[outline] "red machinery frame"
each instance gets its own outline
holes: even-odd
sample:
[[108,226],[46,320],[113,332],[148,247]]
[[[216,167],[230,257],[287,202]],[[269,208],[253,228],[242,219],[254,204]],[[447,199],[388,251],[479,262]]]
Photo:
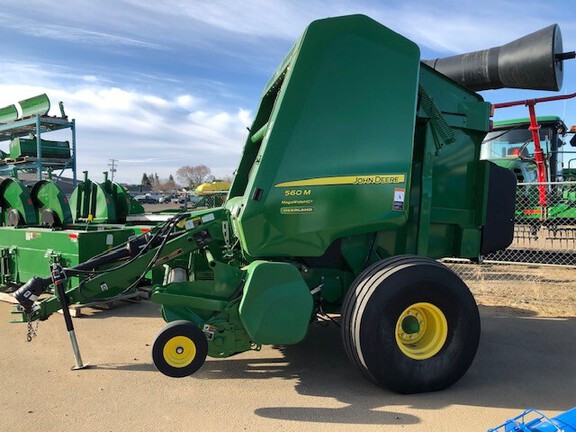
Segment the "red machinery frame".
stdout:
[[546,175],[546,168],[544,162],[544,157],[540,141],[539,131],[540,125],[538,124],[535,112],[535,105],[539,103],[570,99],[576,97],[576,93],[572,93],[570,94],[523,100],[492,104],[492,115],[495,109],[505,108],[510,107],[523,105],[528,107],[529,111],[530,124],[529,129],[531,131],[535,149],[534,155],[537,168],[539,199],[539,205],[542,207],[547,207],[547,200],[545,183],[547,182]]

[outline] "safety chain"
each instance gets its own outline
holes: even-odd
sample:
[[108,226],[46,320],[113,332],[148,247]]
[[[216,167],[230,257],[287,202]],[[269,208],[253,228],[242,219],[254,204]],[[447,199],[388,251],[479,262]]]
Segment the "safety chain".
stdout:
[[37,333],[39,321],[36,321],[35,327],[32,323],[31,314],[26,313],[26,316],[28,329],[27,332],[27,342],[31,342],[33,338],[37,336]]

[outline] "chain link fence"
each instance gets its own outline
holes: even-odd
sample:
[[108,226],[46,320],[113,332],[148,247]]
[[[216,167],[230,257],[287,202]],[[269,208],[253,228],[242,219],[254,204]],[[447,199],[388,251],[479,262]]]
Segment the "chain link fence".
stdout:
[[512,243],[507,249],[482,257],[481,263],[473,263],[467,260],[446,259],[445,263],[455,271],[470,287],[479,303],[493,305],[503,305],[555,316],[576,316],[576,182],[539,183],[519,183],[517,189],[514,236]]
[[508,249],[486,256],[485,261],[506,261],[524,263],[576,266],[576,182],[538,183],[519,183],[517,188],[514,239]]
[[223,191],[221,192],[215,192],[201,196],[199,200],[191,204],[188,204],[187,208],[197,210],[203,209],[220,207],[223,205],[227,195],[227,191]]

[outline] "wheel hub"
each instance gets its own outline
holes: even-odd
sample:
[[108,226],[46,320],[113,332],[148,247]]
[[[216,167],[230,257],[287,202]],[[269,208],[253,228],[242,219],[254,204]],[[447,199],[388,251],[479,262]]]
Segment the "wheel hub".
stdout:
[[413,315],[409,314],[409,315],[405,317],[402,321],[401,328],[403,332],[409,335],[411,335],[416,334],[420,332],[420,328],[421,322],[418,318]]
[[183,336],[175,336],[167,341],[163,349],[163,355],[166,362],[169,365],[176,368],[182,368],[187,366],[193,361],[196,356],[196,345],[190,338]]
[[432,357],[440,351],[444,345],[448,332],[448,327],[446,318],[443,312],[436,306],[430,303],[423,302],[414,304],[405,309],[400,315],[397,321],[396,330],[396,340],[398,347],[402,353],[411,358],[417,360],[424,360]]

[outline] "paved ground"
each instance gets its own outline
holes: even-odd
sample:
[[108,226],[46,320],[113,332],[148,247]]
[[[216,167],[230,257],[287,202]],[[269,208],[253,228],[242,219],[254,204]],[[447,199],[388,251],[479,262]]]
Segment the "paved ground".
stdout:
[[40,324],[37,338],[31,343],[25,342],[25,325],[8,324],[10,305],[0,302],[0,431],[7,431],[296,431],[381,431],[402,429],[409,431],[484,431],[528,407],[536,407],[553,416],[576,405],[575,335],[576,319],[539,318],[505,308],[482,307],[483,335],[478,355],[468,374],[452,388],[442,392],[411,396],[400,396],[374,386],[352,370],[341,347],[337,328],[316,326],[302,344],[283,348],[268,348],[221,360],[210,359],[194,377],[173,379],[160,375],[150,362],[150,345],[156,333],[163,325],[156,305],[146,302],[105,311],[97,311],[92,316],[74,319],[84,360],[94,365],[90,370],[70,371],[73,359],[62,316],[57,314]]

